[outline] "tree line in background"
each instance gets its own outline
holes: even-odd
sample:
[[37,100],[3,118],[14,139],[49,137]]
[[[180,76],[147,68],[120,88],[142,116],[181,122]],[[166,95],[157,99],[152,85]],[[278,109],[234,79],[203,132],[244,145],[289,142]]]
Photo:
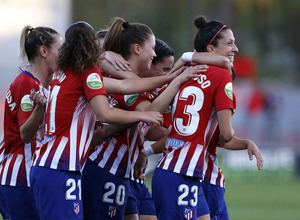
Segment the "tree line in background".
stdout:
[[107,27],[114,17],[118,16],[123,18],[129,22],[138,22],[146,24],[152,29],[156,37],[165,41],[175,50],[176,58],[184,52],[192,49],[192,41],[194,34],[194,27],[192,22],[195,17],[199,15],[204,15],[210,20],[219,20],[230,27],[234,32],[237,44],[240,50],[239,54],[253,56],[257,62],[259,79],[277,79],[282,82],[300,85],[300,74],[298,74],[300,55],[300,29],[298,23],[300,17],[299,13],[300,9],[300,1],[294,0],[182,0],[73,0],[73,21],[83,20],[88,22],[97,30],[103,29]]

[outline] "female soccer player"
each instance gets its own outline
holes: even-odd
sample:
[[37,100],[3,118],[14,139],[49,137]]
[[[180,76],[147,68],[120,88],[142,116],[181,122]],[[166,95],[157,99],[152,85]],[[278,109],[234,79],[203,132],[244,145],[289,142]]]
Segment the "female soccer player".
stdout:
[[[125,207],[128,196],[130,171],[133,164],[143,143],[144,134],[142,130],[144,129],[140,123],[119,134],[112,137],[106,142],[93,149],[85,167],[83,173],[83,190],[85,213],[85,218],[90,219],[108,219],[112,218],[117,219],[124,218]],[[155,46],[155,38],[150,28],[145,25],[136,23],[129,23],[117,17],[112,24],[106,36],[104,47],[107,52],[109,50],[121,54],[130,64],[131,69],[136,73],[140,73],[150,68],[152,60],[155,56],[154,48]],[[115,106],[130,110],[137,110],[144,111],[148,109],[151,103],[143,97],[136,94],[125,96],[111,96],[114,98],[112,102]],[[154,109],[163,112],[172,98],[170,94],[175,93],[183,81],[194,76],[198,72],[205,71],[205,67],[198,67],[188,69],[169,84],[173,84],[165,94],[164,101],[162,105],[157,101],[160,107]],[[149,81],[152,77],[147,79]]]
[[[33,153],[36,147],[40,145],[44,134],[43,123],[46,98],[48,94],[47,88],[56,69],[56,59],[58,55],[58,50],[62,43],[61,36],[54,30],[48,27],[37,27],[25,26],[22,31],[20,42],[20,57],[25,61],[29,62],[28,69],[23,71],[19,74],[11,85],[6,95],[4,123],[4,139],[1,149],[3,149],[2,156],[0,174],[1,191],[8,209],[10,219],[39,219],[34,199],[30,189],[29,174],[32,162]],[[31,95],[32,88],[36,92]],[[35,98],[36,102],[33,102],[31,98]]]
[[[118,109],[109,107],[105,89],[103,85],[103,80],[98,67],[100,51],[95,39],[95,34],[93,28],[85,22],[78,22],[71,25],[67,30],[65,34],[65,41],[60,50],[58,60],[58,71],[54,75],[53,80],[50,84],[50,93],[47,105],[46,116],[46,128],[44,141],[41,147],[36,148],[35,155],[35,159],[30,174],[30,181],[33,193],[41,219],[83,219],[82,203],[81,196],[81,172],[87,158],[89,147],[92,137],[96,117],[103,122],[118,123],[129,123],[142,121],[159,124],[162,122],[162,116],[157,112],[141,112],[125,111]],[[146,85],[139,84],[133,89],[128,86],[123,87],[121,83],[115,82],[118,80],[109,79],[105,82],[107,91],[124,92],[127,88],[129,92],[141,89]],[[171,79],[166,77],[166,78],[155,79],[158,84]]]
[[[155,171],[152,181],[152,190],[156,208],[159,219],[209,219],[209,209],[203,192],[201,179],[203,178],[204,159],[206,148],[204,138],[209,119],[213,111],[217,112],[220,128],[220,142],[223,144],[229,142],[233,136],[233,130],[231,126],[231,115],[233,107],[232,84],[231,74],[228,70],[214,66],[210,66],[205,74],[201,74],[198,78],[191,79],[181,87],[174,100],[172,108],[172,128],[165,145],[164,154]],[[219,38],[218,34],[223,31],[226,41],[226,45],[233,48],[227,55],[228,59],[233,59],[234,55],[237,51],[232,32],[228,27],[222,25],[221,27],[215,27],[214,31],[208,32],[205,37],[201,36],[197,33],[194,42],[194,48],[197,52],[210,51],[215,50],[210,45],[212,41]],[[205,31],[207,27],[202,19],[195,21],[195,26],[201,30]],[[191,62],[193,53],[183,55],[185,60]],[[201,49],[198,45],[204,45]]]

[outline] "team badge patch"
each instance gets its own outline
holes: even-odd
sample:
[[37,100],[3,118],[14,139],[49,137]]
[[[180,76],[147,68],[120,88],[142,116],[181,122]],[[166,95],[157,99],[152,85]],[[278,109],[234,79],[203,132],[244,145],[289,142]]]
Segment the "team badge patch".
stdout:
[[89,88],[94,89],[101,89],[103,86],[103,84],[100,77],[97,73],[91,73],[87,78],[86,82]]
[[225,88],[225,92],[228,97],[233,100],[232,84],[232,83],[230,82],[226,84]]
[[193,218],[194,214],[194,210],[192,209],[187,209],[186,207],[185,211],[185,215],[184,215],[187,220],[189,220]]
[[25,95],[21,100],[21,109],[25,112],[32,111],[33,109],[33,101],[31,100],[29,95]]
[[117,211],[117,207],[115,207],[109,206],[109,210],[108,214],[110,217],[114,217],[116,215]]
[[136,101],[139,96],[138,94],[133,94],[131,95],[125,95],[124,97],[125,103],[129,106],[133,105]]
[[74,211],[76,215],[80,212],[80,205],[81,204],[77,203],[72,204],[74,205]]

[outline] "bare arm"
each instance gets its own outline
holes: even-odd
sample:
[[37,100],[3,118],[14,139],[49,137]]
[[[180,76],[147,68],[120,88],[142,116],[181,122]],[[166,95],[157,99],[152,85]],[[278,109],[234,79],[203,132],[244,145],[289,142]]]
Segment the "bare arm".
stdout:
[[[116,53],[112,51],[105,51],[105,52],[101,54],[101,57],[104,59],[101,59],[100,64],[101,68],[102,66],[102,61],[107,61],[103,63],[105,63],[105,67],[104,65],[103,68],[108,67],[107,65],[109,64],[110,66],[109,68],[113,67],[113,69],[117,70],[117,71],[121,69],[121,70],[126,71],[132,71],[130,67],[130,63],[124,59],[121,55]],[[105,69],[102,71],[105,71],[106,73]],[[110,73],[109,71],[108,73]]]
[[131,94],[149,91],[162,86],[172,81],[177,75],[173,74],[168,75],[160,76],[145,78],[135,78],[119,80],[106,77],[103,77],[103,78],[105,89],[107,93],[120,94]]
[[231,109],[222,109],[224,110],[217,111],[217,115],[219,127],[220,133],[219,137],[221,146],[222,146],[228,142],[232,139],[234,135],[234,131],[232,127],[231,117],[232,111]]
[[224,148],[231,150],[242,150],[247,149],[249,157],[249,158],[252,162],[253,158],[253,154],[255,156],[257,160],[257,164],[258,170],[262,170],[263,166],[263,158],[261,153],[259,149],[255,143],[253,141],[245,139],[240,139],[236,137],[233,137],[230,141],[222,146]]
[[32,90],[30,96],[31,99],[37,104],[35,108],[30,116],[20,127],[20,134],[21,138],[25,143],[29,143],[32,139],[38,130],[40,125],[44,118],[44,116],[46,105],[46,98],[38,92]]
[[126,70],[120,69],[120,68],[118,69],[106,60],[105,59],[101,61],[100,67],[101,71],[105,72],[105,73],[109,74],[115,78],[125,79],[134,78],[139,78],[134,72]]
[[91,143],[91,148],[101,144],[105,139],[106,138],[121,132],[130,127],[136,124],[137,123],[133,123],[129,124],[106,124],[101,126],[103,127],[95,129]]
[[180,88],[181,85],[191,79],[198,76],[198,74],[206,71],[208,66],[204,65],[196,65],[198,66],[189,67],[185,69],[184,68],[186,67],[182,67],[176,71],[180,71],[185,70],[171,82],[168,86],[151,104],[147,110],[152,111],[158,111],[162,114],[167,108]]
[[89,101],[91,106],[97,117],[101,122],[113,123],[118,124],[128,124],[136,122],[141,121],[158,124],[162,124],[163,118],[161,114],[157,112],[153,112],[147,111],[148,112],[132,111],[127,111],[116,108],[111,108],[108,103],[107,97],[104,95],[96,95]]

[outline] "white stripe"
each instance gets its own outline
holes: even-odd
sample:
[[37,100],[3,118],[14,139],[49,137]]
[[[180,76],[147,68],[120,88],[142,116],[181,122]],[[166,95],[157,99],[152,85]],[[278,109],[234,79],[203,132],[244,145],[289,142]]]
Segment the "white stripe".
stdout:
[[7,159],[5,166],[3,170],[2,179],[1,184],[4,185],[5,185],[6,180],[9,166],[13,156],[13,154],[11,154]]
[[216,184],[216,180],[218,176],[218,170],[214,162],[212,170],[210,183],[214,184],[215,186]]
[[209,158],[209,154],[207,151],[204,158],[203,173],[203,179],[204,179],[207,169],[209,160],[208,156]]
[[29,181],[30,175],[30,171],[32,164],[32,159],[31,144],[25,144],[24,149],[25,162],[26,174],[27,180],[27,184],[30,188],[30,179]]
[[68,138],[63,136],[61,139],[59,144],[56,150],[51,163],[50,168],[55,169],[57,169],[58,164],[62,154],[64,150],[66,145],[68,142]]
[[77,130],[78,120],[78,116],[75,116],[75,114],[78,114],[77,111],[75,111],[73,117],[73,118],[70,129],[70,151],[69,166],[69,170],[71,171],[75,171],[76,167],[76,160],[77,142]]
[[117,154],[117,156],[112,165],[111,170],[110,168],[110,173],[115,174],[120,164],[120,163],[124,156],[127,150],[127,146],[123,144],[122,145],[119,150]]
[[44,166],[47,159],[49,155],[51,149],[56,138],[51,139],[48,143],[47,141],[47,148],[44,154],[41,159],[39,164],[37,165],[42,166]]
[[222,175],[220,181],[220,186],[224,188],[225,188],[224,175]]
[[167,170],[174,155],[175,150],[173,150],[165,156],[166,158],[165,162],[162,168],[163,169]]
[[23,158],[23,155],[19,155],[21,154],[17,155],[16,161],[15,161],[12,172],[11,177],[10,185],[12,186],[16,186],[17,178],[20,168]]
[[136,126],[130,129],[127,129],[128,133],[129,131],[127,139],[130,140],[129,138],[130,138],[129,136],[132,130],[133,129],[134,129],[134,133],[129,150],[128,160],[125,176],[125,178],[129,178],[130,177],[131,165],[131,157],[133,153],[134,146],[136,145],[136,141],[138,136],[138,131],[137,127],[139,126]]
[[176,173],[180,173],[180,171],[184,162],[185,162],[188,151],[190,144],[187,145],[186,143],[182,148],[181,146],[181,150],[176,163],[174,168],[174,172]]
[[79,146],[79,161],[81,161],[81,157],[83,156],[83,152],[85,147],[87,136],[87,134],[91,131],[87,128],[89,128],[89,122],[90,114],[87,114],[86,112],[85,116],[82,129],[81,134]]
[[99,163],[98,165],[103,168],[107,162],[114,149],[114,146],[117,141],[115,138],[112,138],[107,148],[103,154],[103,158],[102,159]]
[[196,148],[190,161],[187,171],[186,175],[191,176],[193,176],[195,170],[200,156],[203,149],[203,146],[198,144],[197,144]]
[[99,153],[100,153],[103,148],[103,144],[96,146],[96,151],[93,152],[89,157],[90,160],[94,161],[97,157]]

